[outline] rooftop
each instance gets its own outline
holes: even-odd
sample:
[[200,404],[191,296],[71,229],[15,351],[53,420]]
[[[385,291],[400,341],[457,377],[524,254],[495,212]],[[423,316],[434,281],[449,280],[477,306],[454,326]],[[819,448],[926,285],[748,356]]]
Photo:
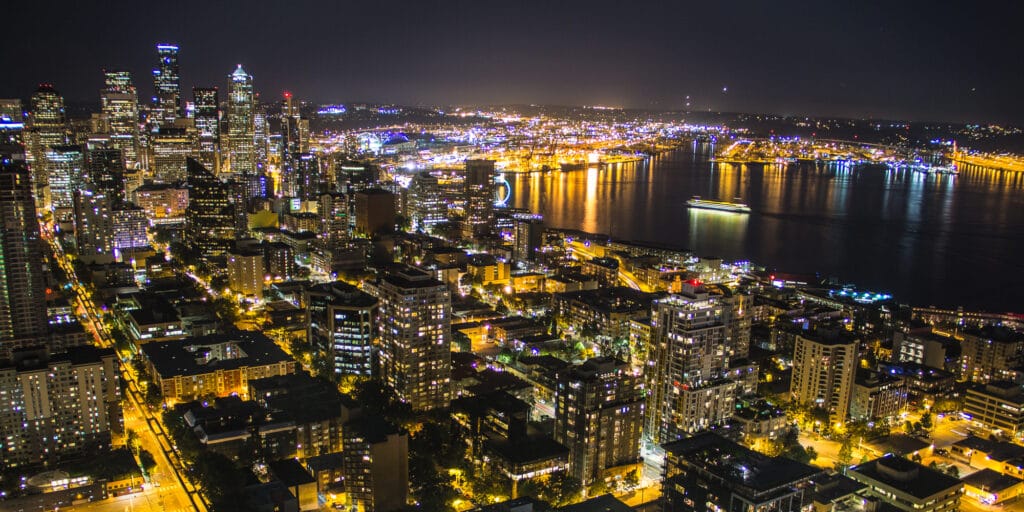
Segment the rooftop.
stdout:
[[848,475],[859,481],[863,478],[900,490],[920,500],[924,500],[938,494],[948,492],[961,486],[960,480],[936,470],[921,465],[893,454],[889,454],[881,458],[849,468]]
[[818,474],[820,470],[805,464],[781,457],[770,457],[756,452],[712,432],[703,432],[692,437],[662,445],[667,453],[686,460],[690,464],[725,480],[739,482],[758,493],[768,492],[778,488],[787,486]]
[[141,351],[151,363],[160,377],[187,376],[211,373],[217,370],[230,370],[245,367],[261,366],[293,361],[290,357],[271,340],[263,334],[252,331],[237,331],[229,334],[216,334],[170,341],[149,343],[142,346]]
[[991,469],[986,468],[966,476],[960,479],[966,484],[976,488],[995,493],[999,493],[1024,481],[1015,477],[997,472]]
[[566,506],[558,509],[559,512],[633,512],[633,508],[627,505],[610,494],[600,495],[582,502]]

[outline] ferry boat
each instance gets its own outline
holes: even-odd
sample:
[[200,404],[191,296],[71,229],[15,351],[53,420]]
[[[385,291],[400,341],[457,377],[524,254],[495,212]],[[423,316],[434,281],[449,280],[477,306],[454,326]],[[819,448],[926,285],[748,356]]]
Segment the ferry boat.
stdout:
[[706,200],[702,199],[698,196],[695,196],[686,202],[688,208],[693,208],[714,210],[739,213],[747,213],[751,212],[751,208],[744,203]]

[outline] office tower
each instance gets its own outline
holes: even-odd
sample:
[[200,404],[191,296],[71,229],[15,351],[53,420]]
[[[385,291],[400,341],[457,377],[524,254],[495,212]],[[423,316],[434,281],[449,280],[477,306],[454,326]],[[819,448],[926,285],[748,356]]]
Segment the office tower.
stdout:
[[282,127],[283,143],[288,153],[295,155],[309,152],[309,121],[301,117],[300,105],[298,101],[294,99],[291,93],[285,92],[282,107]]
[[48,179],[52,210],[54,211],[54,217],[57,222],[65,222],[70,220],[72,216],[74,191],[81,189],[85,186],[85,164],[83,147],[77,145],[59,145],[49,147],[45,153],[45,160],[49,175]]
[[417,231],[430,232],[436,225],[448,220],[447,203],[442,196],[437,177],[425,171],[414,176],[409,186],[409,214],[412,230]]
[[204,256],[215,256],[225,253],[235,236],[235,207],[230,200],[230,186],[219,180],[196,160],[188,157],[187,162],[189,193],[186,211],[186,237],[189,242],[201,251]]
[[320,196],[318,206],[318,213],[322,220],[321,238],[332,244],[348,241],[349,237],[349,205],[348,198],[342,193],[327,193]]
[[41,84],[31,98],[31,111],[28,118],[28,141],[29,151],[28,156],[35,186],[35,200],[42,209],[50,209],[49,193],[49,170],[46,160],[46,152],[50,147],[68,144],[70,139],[63,97],[50,84]]
[[99,452],[110,447],[112,426],[118,422],[120,393],[116,354],[112,349],[101,350],[90,346],[70,348],[66,353],[48,355],[45,349],[18,351],[12,360],[0,363],[0,396],[4,397],[5,406],[0,409],[0,438],[5,440],[0,446],[0,457],[6,469],[43,463],[51,463]]
[[157,50],[160,64],[153,71],[155,89],[154,106],[153,111],[155,124],[170,125],[180,116],[181,102],[181,91],[178,58],[179,49],[177,45],[163,44],[157,44]]
[[356,231],[366,236],[371,236],[381,233],[388,233],[393,232],[395,227],[396,213],[395,195],[388,191],[381,189],[367,189],[356,192],[354,197],[355,211]]
[[299,154],[295,161],[294,174],[295,181],[294,186],[294,196],[306,201],[313,201],[317,199],[323,191],[323,174],[320,160],[316,155],[308,153]]
[[24,114],[21,99],[13,98],[14,99],[9,98],[5,99],[0,99],[0,120],[4,120],[16,123],[22,123],[24,120]]
[[819,328],[814,331],[806,331],[796,336],[793,360],[793,370],[790,391],[795,401],[827,410],[831,422],[844,422],[847,417],[852,395],[857,363],[857,339],[841,328]]
[[176,127],[165,125],[159,128],[156,133],[152,135],[152,153],[153,157],[152,166],[153,177],[156,182],[163,183],[174,183],[186,179],[187,175],[186,159],[192,155],[195,145],[196,134],[194,128]]
[[641,376],[626,362],[610,357],[591,358],[581,365],[567,368],[556,373],[554,439],[569,448],[570,473],[586,485],[604,477],[603,472],[612,467],[635,463],[639,458],[642,426],[644,417],[644,395]]
[[149,221],[145,210],[134,204],[115,200],[111,213],[111,237],[115,258],[119,261],[130,261],[133,251],[149,247],[147,232]]
[[409,404],[415,410],[428,410],[447,407],[451,397],[451,356],[450,351],[451,297],[447,286],[424,271],[411,267],[400,267],[365,285],[364,289],[379,299],[380,371],[383,381],[395,391],[400,400]]
[[254,174],[256,170],[256,159],[254,143],[255,131],[255,102],[252,77],[239,64],[236,70],[230,75],[229,94],[227,113],[228,131],[228,156],[231,175],[238,176]]
[[129,71],[104,71],[105,86],[101,93],[101,104],[102,112],[106,119],[111,147],[120,150],[124,165],[128,167],[135,167],[138,163],[139,111],[137,91],[133,84]]
[[121,150],[103,147],[86,147],[86,174],[90,190],[103,193],[112,198],[122,200],[126,199],[126,191],[125,170]]
[[0,358],[10,350],[7,340],[34,338],[46,335],[48,331],[45,298],[46,288],[43,270],[43,249],[33,196],[32,177],[24,164],[4,159],[0,172],[0,216],[5,220],[0,227],[0,327]]
[[235,293],[248,297],[254,297],[261,300],[263,296],[265,266],[262,252],[256,251],[230,251],[227,257],[227,267],[229,288]]
[[217,87],[209,88],[203,88],[193,87],[193,94],[194,114],[193,116],[195,127],[197,131],[198,149],[198,161],[216,174],[219,168],[219,154],[220,137],[218,91]]
[[686,434],[724,423],[734,412],[735,400],[749,385],[731,371],[730,361],[733,350],[729,345],[728,305],[723,303],[719,296],[712,295],[704,288],[694,283],[684,283],[681,293],[654,302],[651,315],[652,345],[648,350],[650,356],[644,373],[649,393],[647,408],[646,433],[657,442],[662,443],[681,438]]
[[258,94],[254,94],[253,127],[253,149],[255,165],[254,169],[256,174],[262,174],[266,172],[266,167],[269,156],[269,126],[266,106],[259,102]]
[[304,302],[307,308],[308,322],[308,341],[318,357],[325,359],[334,373],[342,375],[354,375],[371,376],[374,372],[374,349],[373,342],[376,335],[376,323],[378,299],[354,286],[339,281],[314,286],[305,292]]
[[491,160],[466,160],[464,187],[465,203],[465,216],[463,234],[464,238],[477,238],[489,236],[493,230],[494,220],[494,204],[495,200],[494,181],[495,162]]

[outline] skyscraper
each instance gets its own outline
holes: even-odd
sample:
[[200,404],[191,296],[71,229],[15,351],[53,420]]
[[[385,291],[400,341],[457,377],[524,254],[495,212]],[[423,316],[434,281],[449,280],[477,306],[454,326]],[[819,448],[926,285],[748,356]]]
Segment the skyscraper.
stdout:
[[433,227],[447,220],[447,204],[442,195],[437,177],[425,171],[414,176],[409,186],[409,211],[412,228],[418,231],[430,232]]
[[186,212],[186,236],[188,241],[201,251],[204,256],[219,255],[225,253],[235,237],[235,207],[230,200],[230,186],[219,180],[196,160],[188,157],[187,162],[189,193],[189,200]]
[[603,471],[616,466],[634,463],[639,459],[644,410],[644,397],[641,376],[625,362],[611,357],[591,358],[581,365],[566,368],[556,374],[554,439],[570,449],[569,461],[570,473],[585,485],[603,477]]
[[135,167],[138,163],[138,155],[139,117],[137,92],[128,71],[104,71],[104,78],[105,86],[101,93],[101,107],[109,129],[110,145],[114,148],[120,150],[124,163],[128,167]]
[[219,166],[218,155],[220,140],[218,88],[203,88],[193,87],[194,120],[198,138],[198,160],[207,168],[217,173]]
[[31,338],[46,335],[48,330],[45,297],[46,291],[40,233],[33,196],[32,178],[28,170],[23,164],[4,160],[0,169],[0,218],[4,219],[0,227],[0,341],[3,346],[0,356],[6,355],[9,351],[8,340]]
[[179,46],[167,44],[158,44],[157,49],[159,60],[158,67],[153,71],[155,90],[155,97],[153,98],[155,123],[171,125],[180,116],[181,102],[181,91],[178,60]]
[[55,220],[59,222],[69,221],[72,215],[74,191],[81,189],[85,186],[85,156],[82,146],[76,145],[56,145],[48,148],[45,153],[45,162],[49,172],[48,180]]
[[256,158],[254,142],[255,132],[255,109],[253,83],[252,77],[239,64],[236,70],[230,75],[229,96],[227,115],[228,129],[228,155],[231,175],[240,176],[254,174],[256,170]]
[[447,407],[451,398],[451,341],[450,336],[451,314],[451,299],[448,287],[423,270],[411,267],[400,267],[365,285],[366,291],[380,300],[379,329],[381,343],[380,370],[383,381],[395,391],[400,400],[411,405],[414,410],[428,410]]
[[32,109],[28,119],[29,135],[28,139],[29,151],[28,158],[35,185],[34,195],[38,206],[44,209],[50,208],[49,191],[49,168],[46,161],[46,152],[50,147],[67,144],[69,140],[69,134],[63,96],[49,84],[41,84],[31,98]]
[[305,303],[308,311],[308,341],[318,356],[327,360],[333,372],[338,374],[370,376],[373,372],[374,340],[376,336],[376,323],[378,299],[349,284],[340,281],[317,285],[306,291]]
[[464,185],[465,203],[465,217],[463,231],[463,236],[470,239],[488,236],[492,232],[494,223],[494,203],[495,199],[494,184],[495,161],[491,160],[467,160],[466,164]]
[[857,364],[857,340],[849,333],[838,327],[834,328],[819,328],[814,331],[807,331],[796,336],[790,392],[795,400],[801,403],[827,410],[832,423],[846,421],[851,401]]

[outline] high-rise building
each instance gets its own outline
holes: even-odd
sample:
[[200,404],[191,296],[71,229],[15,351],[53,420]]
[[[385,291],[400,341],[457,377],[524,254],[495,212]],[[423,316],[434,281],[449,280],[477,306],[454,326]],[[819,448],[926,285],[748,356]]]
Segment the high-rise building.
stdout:
[[207,168],[211,170],[216,174],[219,168],[220,127],[218,93],[218,88],[203,88],[193,87],[194,121],[197,132],[198,148],[198,160]]
[[493,231],[494,219],[494,205],[495,199],[494,182],[495,162],[491,160],[467,160],[466,164],[464,184],[465,204],[465,217],[463,229],[463,236],[470,239],[488,236]]
[[129,253],[136,250],[145,248],[149,246],[147,231],[149,220],[144,209],[134,204],[116,200],[111,212],[112,224],[111,237],[115,258],[121,261],[130,261]]
[[650,356],[644,373],[649,393],[646,422],[648,435],[658,442],[664,443],[724,422],[733,414],[736,396],[746,387],[731,370],[730,365],[734,352],[729,342],[728,306],[717,296],[695,283],[684,283],[681,293],[654,302],[652,306]]
[[121,151],[113,148],[96,146],[86,148],[86,174],[88,178],[88,187],[94,192],[101,192],[110,197],[122,200],[126,199],[126,187],[125,170]]
[[188,197],[188,206],[186,210],[186,239],[206,256],[213,256],[223,254],[235,238],[235,207],[230,200],[230,186],[219,180],[196,160],[187,158],[189,192]]
[[153,72],[155,89],[154,106],[153,111],[155,119],[151,120],[156,124],[164,124],[171,125],[181,115],[181,91],[178,59],[179,47],[171,44],[158,44],[157,49],[159,60],[158,67]]
[[45,160],[49,175],[48,179],[52,210],[56,221],[61,222],[66,222],[71,220],[73,213],[73,196],[75,191],[85,187],[85,165],[84,152],[82,146],[76,145],[56,145],[48,148],[45,153]]
[[447,204],[442,195],[437,177],[425,171],[414,176],[409,186],[409,214],[412,230],[430,232],[434,226],[448,220]]
[[376,335],[376,323],[378,299],[349,284],[339,281],[314,286],[305,292],[308,320],[308,341],[318,355],[328,361],[334,373],[344,375],[356,375],[369,376],[373,374],[374,347],[373,342]]
[[991,326],[983,329],[970,329],[962,333],[960,365],[958,369],[961,379],[978,384],[984,384],[992,381],[1013,380],[1017,372],[1016,368],[1024,361],[1024,335],[1008,328]]
[[398,510],[406,507],[409,487],[408,450],[408,434],[402,430],[377,418],[362,417],[347,422],[342,429],[344,447],[341,452],[345,477],[343,487],[355,507],[365,512],[378,512]]
[[5,220],[0,227],[0,308],[0,358],[8,353],[10,348],[7,340],[32,338],[46,335],[48,331],[45,294],[46,288],[43,270],[43,249],[34,201],[31,175],[24,164],[4,160],[0,169],[0,216]]
[[270,141],[270,130],[266,106],[259,102],[259,95],[254,93],[253,130],[253,147],[255,167],[255,173],[261,175],[265,173],[270,151],[269,145]]
[[70,137],[65,110],[64,100],[60,93],[49,84],[41,84],[30,99],[32,109],[29,114],[27,126],[29,131],[28,142],[29,150],[28,159],[32,172],[35,186],[34,195],[38,206],[42,209],[50,209],[49,188],[49,177],[50,171],[46,159],[46,152],[50,147],[64,145],[69,142]]
[[447,407],[451,397],[451,299],[448,287],[425,271],[411,267],[402,267],[386,273],[376,281],[367,283],[364,289],[379,299],[379,331],[381,344],[380,369],[382,380],[395,391],[400,400],[411,405],[414,410],[428,410]]
[[807,331],[796,335],[790,391],[795,401],[827,410],[831,422],[844,422],[847,418],[851,401],[857,364],[857,354],[858,340],[847,332],[839,328],[820,328],[815,331]]
[[349,202],[347,197],[340,193],[327,193],[321,195],[319,199],[318,212],[322,220],[322,226],[321,237],[332,245],[349,240]]
[[249,175],[256,173],[255,134],[255,102],[252,77],[239,64],[234,72],[230,76],[229,93],[227,113],[228,131],[227,143],[228,147],[228,156],[231,174],[235,176]]
[[586,485],[604,477],[604,470],[614,467],[634,463],[639,459],[642,427],[644,418],[644,394],[641,376],[626,362],[609,357],[591,358],[584,363],[558,372],[556,378],[554,439],[569,448],[570,473]]
[[16,123],[22,123],[24,120],[24,114],[21,99],[13,98],[0,99],[0,120],[4,120]]
[[79,258],[86,263],[113,261],[114,257],[113,251],[112,207],[112,199],[102,192],[83,189],[74,191],[74,231]]
[[153,178],[159,183],[174,183],[186,179],[187,175],[186,159],[193,154],[196,136],[194,129],[182,127],[175,127],[164,125],[152,136],[152,151],[153,157],[152,164]]
[[532,262],[536,261],[537,252],[543,244],[543,236],[544,226],[542,216],[537,214],[517,214],[514,216],[513,253],[513,257],[516,261],[523,262]]
[[314,154],[304,153],[299,155],[295,160],[293,193],[291,194],[305,201],[312,201],[317,199],[323,191],[323,173],[320,159]]
[[91,346],[73,347],[63,354],[47,355],[45,349],[19,351],[10,362],[0,363],[0,393],[5,405],[0,411],[0,454],[6,468],[48,463],[99,452],[110,447],[112,427],[119,421],[120,389],[116,355],[112,349],[101,350]]
[[388,233],[394,231],[396,215],[396,209],[395,194],[385,190],[375,188],[357,191],[354,196],[356,231],[361,234],[368,236],[372,236],[379,233]]
[[111,147],[120,151],[124,166],[135,167],[138,163],[139,113],[137,92],[128,71],[104,71],[105,88],[101,90],[101,104],[102,112],[106,120]]
[[265,266],[262,251],[231,251],[227,257],[228,284],[230,289],[234,292],[247,297],[254,297],[260,300],[263,295]]

